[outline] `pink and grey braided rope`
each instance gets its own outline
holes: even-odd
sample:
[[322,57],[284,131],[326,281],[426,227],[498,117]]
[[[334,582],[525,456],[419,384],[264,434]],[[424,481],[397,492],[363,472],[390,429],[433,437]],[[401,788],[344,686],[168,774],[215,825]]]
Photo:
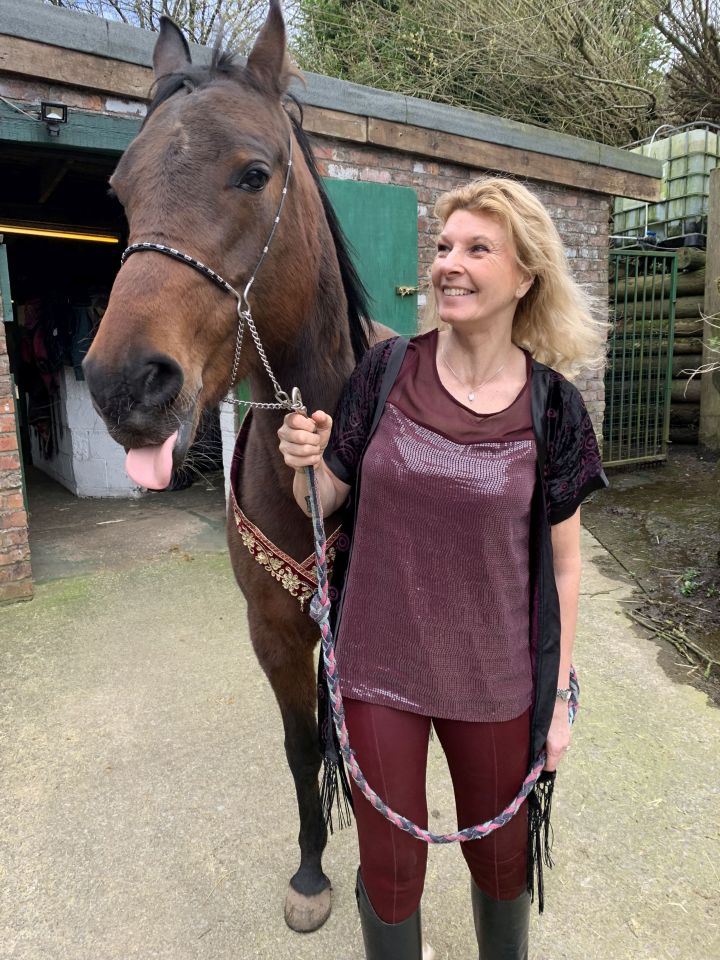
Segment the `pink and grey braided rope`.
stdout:
[[[345,718],[334,648],[334,640],[329,622],[330,606],[326,558],[326,541],[321,506],[318,495],[314,469],[307,466],[306,472],[313,525],[318,586],[310,605],[310,616],[320,625],[322,652],[334,723],[342,756],[356,785],[365,797],[388,821],[418,839],[429,844],[445,844],[483,838],[504,825],[514,816],[534,787],[545,765],[546,753],[542,752],[531,766],[516,797],[494,819],[448,834],[436,834],[422,828],[390,808],[368,784],[358,764],[350,744]],[[579,705],[579,689],[575,670],[571,668],[570,686],[571,696],[568,706],[570,723],[573,724]]]

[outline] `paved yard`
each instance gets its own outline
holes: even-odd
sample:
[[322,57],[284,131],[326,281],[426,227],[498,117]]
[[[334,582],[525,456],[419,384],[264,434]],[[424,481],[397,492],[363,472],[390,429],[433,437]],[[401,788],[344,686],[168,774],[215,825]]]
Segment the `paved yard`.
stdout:
[[[359,960],[363,956],[353,893],[356,847],[353,830],[334,834],[325,857],[334,886],[334,912],[323,930],[304,936],[288,931],[281,916],[286,883],[296,864],[296,805],[284,761],[279,714],[247,641],[243,601],[231,578],[216,509],[199,507],[172,533],[163,520],[154,555],[146,535],[133,553],[138,530],[154,531],[148,503],[120,523],[122,506],[87,521],[87,536],[112,537],[113,551],[94,565],[87,557],[80,572],[56,554],[32,602],[0,609],[0,890],[0,956],[22,960]],[[584,698],[574,744],[558,784],[554,815],[556,868],[548,876],[546,914],[533,920],[533,960],[713,960],[720,956],[720,714],[699,691],[667,676],[657,644],[639,635],[622,611],[631,590],[596,540],[584,534],[585,573],[576,660]],[[423,910],[427,935],[441,959],[475,959],[467,877],[457,848],[433,849]],[[451,792],[439,745],[432,743],[430,805],[435,829],[453,825]]]

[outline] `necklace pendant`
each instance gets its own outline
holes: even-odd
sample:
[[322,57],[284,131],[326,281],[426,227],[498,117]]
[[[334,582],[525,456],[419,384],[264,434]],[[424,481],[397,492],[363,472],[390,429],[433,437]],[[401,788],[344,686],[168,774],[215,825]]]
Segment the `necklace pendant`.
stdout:
[[472,402],[475,400],[475,394],[474,392],[470,392],[469,394],[468,392],[468,399],[471,403]]

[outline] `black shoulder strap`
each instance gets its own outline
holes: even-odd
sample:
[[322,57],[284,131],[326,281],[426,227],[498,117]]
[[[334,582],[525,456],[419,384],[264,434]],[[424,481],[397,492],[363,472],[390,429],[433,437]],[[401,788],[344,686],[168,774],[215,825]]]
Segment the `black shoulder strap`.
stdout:
[[409,342],[409,337],[403,336],[398,336],[393,345],[382,380],[369,433],[369,438],[373,434],[382,415],[383,409],[402,365]]
[[545,435],[546,414],[550,385],[550,368],[533,360],[531,388],[531,396],[532,418],[537,450],[538,464],[541,474],[544,468],[547,453]]

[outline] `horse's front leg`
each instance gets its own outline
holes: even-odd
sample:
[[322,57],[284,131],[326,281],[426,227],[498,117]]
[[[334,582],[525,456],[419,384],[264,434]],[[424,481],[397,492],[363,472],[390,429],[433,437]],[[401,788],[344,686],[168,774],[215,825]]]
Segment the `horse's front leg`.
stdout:
[[312,629],[307,638],[295,635],[291,644],[280,645],[276,636],[269,636],[270,627],[251,623],[251,635],[258,658],[268,678],[280,708],[284,728],[286,757],[295,783],[300,824],[299,838],[300,866],[290,881],[285,904],[285,920],[294,931],[307,932],[317,929],[324,923],[331,911],[331,885],[322,868],[322,856],[327,840],[327,831],[322,814],[318,780],[321,763],[316,718],[316,677],[314,665]]
[[295,782],[300,824],[299,836],[300,866],[290,881],[285,904],[285,920],[292,929],[300,931],[311,931],[321,927],[331,912],[331,885],[322,868],[322,856],[327,840],[327,831],[322,814],[318,782],[321,759],[318,747],[317,726],[314,710],[310,713],[280,704],[285,734],[285,747],[288,763]]

